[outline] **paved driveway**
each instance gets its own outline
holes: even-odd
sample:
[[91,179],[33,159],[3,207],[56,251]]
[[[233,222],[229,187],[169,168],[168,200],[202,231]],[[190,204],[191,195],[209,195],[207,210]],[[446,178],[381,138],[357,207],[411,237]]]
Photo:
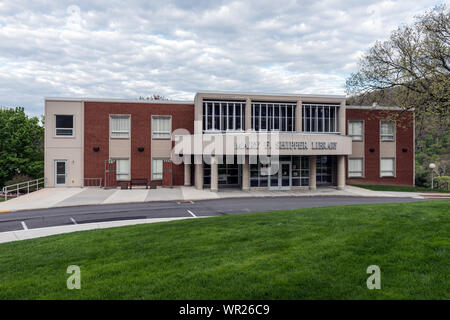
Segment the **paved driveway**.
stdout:
[[139,203],[159,201],[177,201],[200,200],[235,198],[245,198],[249,197],[254,198],[279,197],[291,196],[295,197],[328,196],[397,197],[410,197],[423,198],[420,194],[414,193],[398,193],[373,191],[352,186],[348,186],[343,190],[338,190],[332,187],[323,187],[313,191],[307,190],[274,191],[268,190],[254,191],[254,190],[246,192],[236,189],[225,189],[218,192],[212,192],[208,189],[198,190],[193,187],[183,187],[168,188],[160,187],[157,189],[135,189],[131,190],[88,188],[47,188],[13,199],[0,203],[0,212],[5,211],[12,211],[58,207],[124,203]]
[[278,197],[223,199],[192,201],[177,201],[95,205],[76,207],[64,207],[45,209],[19,211],[0,214],[0,232],[58,226],[82,224],[112,221],[164,218],[179,218],[215,216],[256,212],[325,206],[353,204],[385,203],[398,202],[427,201],[413,198],[362,197],[328,196],[318,196],[316,197]]

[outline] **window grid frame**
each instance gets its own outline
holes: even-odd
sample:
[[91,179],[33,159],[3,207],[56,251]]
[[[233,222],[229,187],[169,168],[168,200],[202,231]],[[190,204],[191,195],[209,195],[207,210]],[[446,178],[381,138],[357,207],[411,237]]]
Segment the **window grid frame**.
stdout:
[[[253,131],[262,132],[295,132],[295,115],[297,111],[297,103],[289,102],[277,102],[255,101],[251,101],[251,122]],[[278,129],[275,129],[275,120],[278,119]],[[278,117],[275,116],[275,109],[278,109]],[[262,111],[265,107],[265,114],[266,115],[262,116]],[[264,129],[261,128],[264,121],[265,123]],[[288,110],[290,110],[290,116],[288,116]],[[258,115],[255,114],[258,109]],[[283,110],[285,115],[283,119]],[[288,131],[289,125],[291,129]],[[282,129],[284,125],[285,130]],[[262,119],[264,116],[264,120]]]
[[[203,111],[202,119],[203,121],[202,128],[204,133],[231,132],[241,132],[245,131],[245,109],[246,103],[245,101],[225,100],[204,100],[202,105]],[[239,119],[239,129],[237,129],[237,121],[236,111],[238,107],[240,112]],[[220,128],[216,128],[216,117],[219,117],[218,123]],[[211,114],[209,114],[208,109],[209,103],[211,106]],[[227,114],[223,114],[223,108],[224,106]],[[230,107],[232,107],[232,115],[229,114]],[[218,107],[218,113],[216,116],[216,107]],[[211,126],[209,126],[209,119],[211,119]],[[232,123],[231,128],[229,130],[230,125],[230,119]],[[222,127],[225,122],[224,128]]]
[[[319,133],[340,134],[339,128],[339,123],[338,118],[340,105],[336,104],[316,103],[302,103],[302,132],[313,133]],[[323,117],[319,118],[319,108],[321,111]],[[319,131],[319,123],[320,123],[322,129],[323,130]],[[328,116],[326,116],[326,111],[328,111]],[[335,129],[332,132],[331,128]],[[307,129],[309,123],[309,130]],[[328,130],[325,129],[328,127]],[[309,116],[307,117],[307,113]]]

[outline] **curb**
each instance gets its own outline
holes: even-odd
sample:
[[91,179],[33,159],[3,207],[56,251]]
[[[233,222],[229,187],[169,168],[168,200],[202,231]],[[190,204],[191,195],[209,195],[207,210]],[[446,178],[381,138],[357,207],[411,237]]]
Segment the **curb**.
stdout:
[[81,231],[95,230],[102,229],[134,225],[156,223],[190,219],[207,218],[208,216],[195,217],[189,216],[184,217],[162,218],[153,218],[129,220],[110,221],[93,223],[59,226],[39,228],[24,230],[9,231],[0,233],[0,243],[5,243],[30,239],[45,237],[54,235],[63,234]]

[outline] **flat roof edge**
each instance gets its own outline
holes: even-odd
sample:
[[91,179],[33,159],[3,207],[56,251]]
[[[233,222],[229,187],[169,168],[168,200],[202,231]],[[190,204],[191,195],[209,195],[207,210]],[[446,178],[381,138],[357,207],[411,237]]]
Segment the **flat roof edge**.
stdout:
[[113,102],[131,103],[154,104],[188,104],[193,105],[195,101],[187,100],[149,100],[117,99],[95,98],[78,98],[56,97],[44,97],[44,101],[57,101],[80,102]]
[[196,95],[198,94],[202,94],[235,95],[239,95],[262,96],[270,96],[287,97],[310,98],[323,98],[342,99],[346,99],[346,95],[338,95],[316,94],[299,94],[277,93],[267,93],[249,92],[245,92],[223,91],[219,91],[201,90],[196,93]]
[[414,108],[408,109],[396,106],[361,106],[347,105],[346,108],[349,109],[354,109],[373,110],[385,110],[404,111],[414,111]]

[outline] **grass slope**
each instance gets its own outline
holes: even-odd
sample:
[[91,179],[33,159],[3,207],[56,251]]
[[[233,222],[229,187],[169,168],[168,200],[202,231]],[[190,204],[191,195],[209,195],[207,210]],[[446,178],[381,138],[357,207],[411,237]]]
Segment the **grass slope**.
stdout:
[[450,191],[441,189],[434,189],[422,187],[408,186],[401,186],[379,185],[358,185],[360,184],[356,185],[355,186],[371,190],[378,191],[386,191],[407,192],[433,192],[450,193]]
[[[449,259],[449,213],[450,201],[428,202],[330,207],[227,216],[81,232],[5,244],[0,244],[0,299],[314,299],[450,299]],[[81,290],[67,290],[66,285],[66,268],[73,263],[81,268]],[[381,267],[381,290],[368,290],[366,286],[366,268],[374,264]]]

